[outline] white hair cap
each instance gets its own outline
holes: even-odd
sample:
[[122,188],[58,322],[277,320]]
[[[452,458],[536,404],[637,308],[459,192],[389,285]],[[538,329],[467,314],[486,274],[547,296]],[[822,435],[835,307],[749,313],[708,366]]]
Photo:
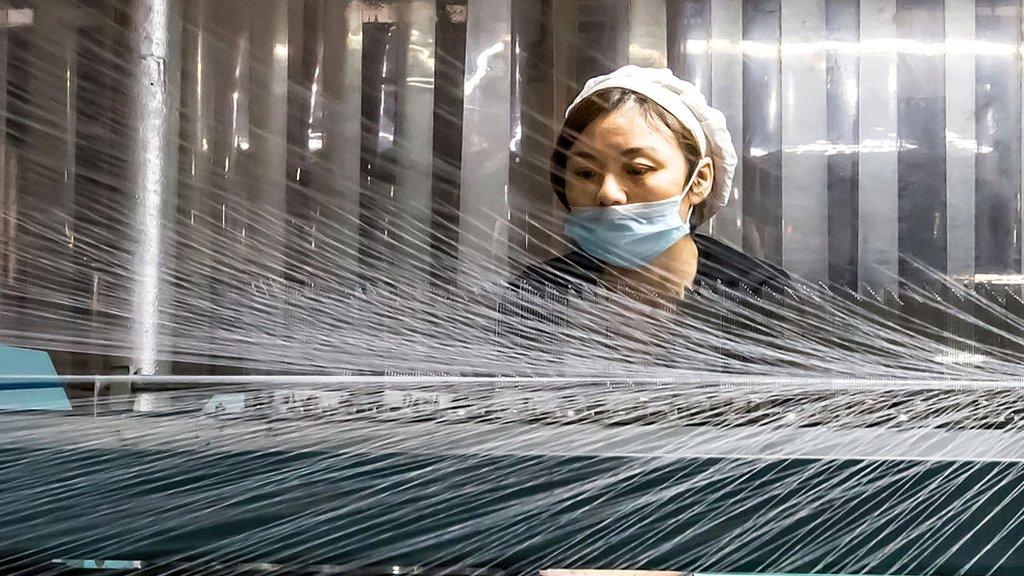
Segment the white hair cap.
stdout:
[[662,68],[649,68],[627,65],[611,73],[588,80],[580,93],[566,111],[566,117],[585,99],[599,91],[610,88],[623,88],[642,95],[659,105],[676,118],[693,134],[703,156],[710,156],[713,162],[715,175],[712,189],[705,200],[694,208],[691,224],[698,225],[708,220],[725,206],[729,199],[737,157],[724,116],[720,111],[709,106],[704,96],[692,83],[676,77],[671,70]]

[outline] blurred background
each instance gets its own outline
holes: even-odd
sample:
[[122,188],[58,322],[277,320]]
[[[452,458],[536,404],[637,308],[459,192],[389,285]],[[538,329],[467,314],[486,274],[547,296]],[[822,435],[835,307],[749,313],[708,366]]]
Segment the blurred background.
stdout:
[[[1002,286],[999,298],[1019,303],[1022,151],[1021,3],[1004,0],[395,0],[48,0],[6,2],[0,40],[0,292],[3,298],[0,332],[12,343],[36,344],[31,335],[69,335],[62,345],[47,339],[48,348],[94,353],[126,335],[150,370],[162,336],[187,322],[176,314],[200,301],[230,311],[229,288],[271,281],[302,290],[387,284],[411,290],[464,291],[498,283],[522,266],[564,250],[560,207],[548,184],[548,156],[564,110],[586,79],[628,63],[666,67],[694,82],[727,117],[741,159],[730,204],[702,230],[805,280],[883,300],[908,283],[926,283],[920,264],[956,282]],[[102,367],[73,364],[89,373]]]
[[[1024,456],[1018,428],[1024,420],[1024,271],[1022,267],[1022,1],[990,0],[0,0],[0,411],[0,572],[26,574],[113,561],[176,564],[178,574],[316,573],[499,576],[562,566],[669,568],[714,572],[983,575],[1024,571]],[[625,298],[562,306],[567,319],[524,355],[503,354],[497,330],[504,284],[525,266],[566,250],[560,207],[548,183],[548,157],[565,108],[588,78],[628,64],[667,67],[697,85],[726,116],[741,158],[729,205],[701,231],[787,270],[796,280],[785,303],[687,297],[683,315],[659,317]]]

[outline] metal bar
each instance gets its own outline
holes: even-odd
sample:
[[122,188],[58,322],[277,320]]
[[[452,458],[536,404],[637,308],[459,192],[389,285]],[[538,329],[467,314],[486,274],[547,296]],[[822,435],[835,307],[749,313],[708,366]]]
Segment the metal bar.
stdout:
[[[710,100],[712,105],[723,112],[737,152],[742,155],[745,149],[744,140],[743,95],[745,90],[742,53],[740,49],[743,36],[743,0],[717,0],[710,5],[711,43],[707,46],[710,56]],[[714,237],[735,247],[742,247],[744,243],[744,161],[737,163],[729,204],[708,223],[708,232]]]
[[235,146],[242,152],[247,152],[247,192],[251,208],[249,219],[255,224],[248,233],[253,235],[254,244],[259,247],[254,264],[272,276],[282,276],[284,267],[286,229],[285,225],[287,184],[288,56],[288,6],[286,0],[254,0],[248,9],[255,16],[250,19],[249,40],[252,67],[247,88],[251,128]]
[[[826,282],[828,275],[828,252],[820,247],[827,245],[828,221],[827,170],[826,150],[819,144],[827,139],[825,53],[821,47],[825,31],[825,0],[781,0],[781,58],[782,222],[783,264],[786,270],[812,282]],[[801,45],[813,47],[808,50],[790,49]]]
[[559,125],[564,112],[584,84],[580,79],[578,53],[581,40],[579,29],[580,0],[554,0],[551,9],[551,20],[553,59],[552,74],[555,80],[555,90],[553,94],[556,120]]
[[576,23],[567,22],[568,25],[576,24],[579,42],[576,46],[577,50],[576,79],[581,85],[589,78],[607,73],[628,63],[629,48],[628,3],[617,0],[575,0],[578,8]]
[[[69,15],[73,14],[71,2],[55,0],[38,5],[34,13],[35,26],[7,31],[12,37],[22,39],[25,49],[12,51],[9,63],[8,79],[16,83],[16,89],[9,94],[16,97],[9,102],[12,124],[8,127],[15,139],[24,142],[19,159],[17,190],[18,219],[13,241],[8,248],[12,252],[10,273],[33,288],[45,289],[49,286],[70,286],[73,279],[72,271],[75,195],[75,166],[77,70],[78,29]],[[25,334],[56,329],[33,319],[32,325],[19,330]],[[40,254],[45,254],[49,265],[41,266]]]
[[554,93],[559,82],[553,62],[555,41],[552,14],[554,7],[550,0],[512,0],[512,21],[511,130],[509,178],[509,204],[513,225],[510,231],[510,266],[517,268],[534,260],[542,260],[552,257],[558,231],[551,226],[554,196],[548,177],[548,163],[555,131],[559,128],[560,110],[554,109]]
[[1021,145],[1022,130],[1020,54],[1018,48],[1021,37],[1021,6],[1019,1],[999,0],[979,0],[976,4],[976,40],[990,45],[1008,47],[1006,51],[976,54],[975,87],[976,136],[978,150],[976,165],[976,273],[1012,273],[1021,271],[1021,228],[1020,191],[1022,178]]
[[[213,54],[216,44],[209,37],[212,15],[210,0],[189,0],[183,4],[183,26],[181,60],[180,129],[183,157],[177,199],[178,227],[176,231],[175,264],[177,273],[191,279],[191,291],[199,297],[205,297],[212,293],[210,254],[212,231],[205,216],[209,211],[207,204],[215,177],[210,142],[213,132],[213,79],[216,75],[213,65]],[[184,332],[183,337],[196,339],[196,349],[202,349],[206,343],[178,318],[171,318],[177,330]],[[214,329],[207,317],[190,318],[192,324],[203,323],[198,333],[211,335]]]
[[395,136],[396,165],[393,225],[387,231],[393,237],[397,270],[405,282],[425,281],[431,262],[429,242],[432,212],[433,122],[435,79],[435,3],[431,0],[411,0],[399,5],[399,22],[406,40],[404,67],[404,77],[399,85],[397,124]]
[[375,281],[383,276],[390,263],[390,253],[387,232],[391,199],[394,193],[395,137],[396,110],[402,46],[398,29],[390,12],[371,14],[364,12],[361,76],[361,133],[360,154],[361,184],[359,217],[360,225],[359,271],[363,280]]
[[745,197],[743,205],[744,232],[743,247],[750,254],[776,264],[782,264],[782,214],[780,85],[781,65],[779,52],[781,7],[779,0],[764,0],[745,3],[742,16],[744,48],[743,53],[743,131],[745,148],[743,152],[743,182]]
[[9,217],[8,225],[4,233],[4,241],[5,251],[2,262],[3,280],[8,283],[12,282],[16,273],[17,257],[17,252],[16,248],[18,228],[16,221],[18,210],[18,161],[19,157],[16,149],[8,149],[5,154],[4,175],[3,187],[7,190],[6,203],[4,207],[5,215]]
[[[899,55],[897,75],[898,177],[898,201],[899,205],[898,232],[899,251],[902,256],[899,267],[901,280],[917,283],[923,282],[928,275],[922,273],[918,263],[943,272],[946,264],[945,155],[946,148],[944,60],[941,54],[904,52]],[[941,3],[915,0],[897,0],[896,17],[898,38],[912,45],[935,45],[944,42],[944,17]]]
[[[552,0],[550,12],[550,28],[552,36],[552,56],[551,67],[553,79],[552,102],[553,134],[548,146],[554,144],[554,134],[559,130],[567,108],[582,87],[585,78],[581,80],[581,65],[578,55],[583,40],[580,33],[580,12],[584,9],[579,0]],[[547,234],[543,237],[546,242],[544,248],[548,251],[560,253],[567,250],[566,241],[562,236],[565,216],[568,212],[552,192],[548,197],[547,210],[531,214],[532,227]],[[535,169],[547,180],[547,169],[541,169],[538,165]],[[547,166],[546,160],[541,166]]]
[[322,4],[317,1],[287,2],[287,91],[287,175],[288,189],[285,202],[288,219],[285,263],[288,277],[313,284],[319,281],[315,265],[322,261],[312,255],[317,206],[315,201],[316,177],[313,167],[313,154],[309,146],[313,111],[312,88],[317,68],[320,44],[319,26]]
[[[858,163],[860,155],[858,147],[859,55],[835,49],[827,54],[826,73],[828,80],[826,90],[828,125],[827,141],[836,151],[827,156],[828,184],[828,245],[829,283],[855,290],[857,285],[858,239]],[[842,45],[854,45],[859,41],[860,11],[860,0],[826,0],[826,40]]]
[[669,0],[666,6],[667,16],[667,39],[668,66],[678,76],[692,82],[703,93],[710,98],[711,63],[709,44],[711,37],[711,12],[712,8],[710,0]]
[[511,87],[511,5],[509,0],[470,0],[468,7],[467,56],[464,91],[463,142],[463,167],[461,178],[461,203],[459,249],[459,285],[470,286],[506,272],[508,229],[510,216],[507,189],[509,162]]
[[[977,146],[975,135],[976,124],[975,107],[975,55],[965,51],[947,50],[945,55],[946,141],[946,226],[947,252],[946,271],[951,276],[973,276],[975,267],[975,169]],[[975,4],[973,0],[945,0],[945,45],[971,45],[975,39]]]
[[[451,4],[438,2],[435,51],[436,59],[434,107],[432,206],[432,224],[430,232],[430,243],[434,260],[431,272],[433,284],[438,288],[446,291],[451,288],[458,275],[458,253],[461,197],[462,155],[464,143],[463,130],[466,73],[467,52],[468,24],[468,6],[464,4]],[[506,84],[506,92],[511,91],[511,85]],[[510,117],[507,109],[504,117]]]
[[[187,388],[206,385],[213,386],[258,384],[288,386],[302,386],[340,384],[364,384],[376,390],[390,386],[436,384],[440,385],[512,382],[542,384],[565,384],[568,389],[577,389],[581,383],[592,384],[666,385],[678,390],[680,386],[693,386],[705,390],[709,385],[731,387],[739,386],[769,390],[787,389],[832,392],[848,390],[886,390],[903,389],[910,390],[987,391],[1018,391],[1024,384],[1024,378],[1008,377],[1000,380],[984,379],[975,380],[952,378],[851,378],[740,376],[718,375],[710,383],[704,376],[684,377],[619,377],[609,376],[593,379],[582,377],[509,377],[374,375],[337,374],[333,375],[130,375],[103,375],[104,383],[126,383],[181,385]],[[66,383],[94,383],[96,375],[46,375],[49,378]],[[0,384],[15,384],[38,380],[38,376],[0,376]]]
[[165,216],[173,212],[176,192],[177,158],[178,59],[181,22],[170,0],[132,0],[131,52],[137,65],[131,91],[132,125],[138,130],[132,147],[130,184],[136,199],[133,227],[136,236],[133,247],[133,290],[131,304],[131,329],[133,360],[141,374],[155,374],[161,344],[160,323],[161,301],[167,298],[168,287],[160,281],[165,253]]
[[344,2],[328,1],[325,8],[325,19],[324,90],[327,101],[324,119],[324,150],[328,173],[331,206],[335,210],[329,225],[334,243],[332,262],[337,264],[346,277],[354,273],[360,233],[359,222],[360,156],[352,153],[353,144],[360,142],[361,124],[362,8],[362,3],[356,0]]
[[667,29],[666,0],[628,0],[628,63],[640,66],[663,68],[667,66]]
[[860,292],[880,297],[885,289],[895,289],[897,282],[898,244],[897,229],[897,116],[896,93],[897,54],[895,48],[884,40],[896,38],[895,0],[861,0],[861,43],[874,42],[879,49],[862,54],[859,75],[860,96],[859,109],[859,141],[860,155],[858,169],[859,190],[858,219],[858,275]]
[[8,120],[8,74],[9,40],[7,31],[0,29],[0,284],[4,281],[6,274],[6,262],[8,253],[13,247],[9,245],[9,233],[13,231],[15,214],[12,209],[13,199],[15,190],[10,186],[8,174],[9,154],[7,126]]

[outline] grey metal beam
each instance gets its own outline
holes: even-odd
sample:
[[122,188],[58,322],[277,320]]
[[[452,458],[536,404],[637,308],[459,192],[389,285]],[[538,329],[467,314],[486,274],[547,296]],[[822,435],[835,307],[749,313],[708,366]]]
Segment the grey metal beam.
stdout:
[[820,145],[827,139],[827,124],[825,54],[822,44],[825,32],[825,0],[781,0],[781,66],[782,218],[783,266],[787,271],[812,282],[826,282],[828,278],[828,251],[821,248],[828,243],[827,165],[826,150]]
[[131,4],[132,21],[130,39],[131,58],[136,64],[130,92],[132,125],[137,128],[131,151],[129,185],[135,199],[133,229],[135,235],[132,248],[133,264],[130,332],[134,363],[141,374],[153,374],[156,370],[161,344],[161,304],[167,300],[167,286],[161,276],[165,266],[167,216],[173,213],[175,203],[177,168],[177,119],[181,20],[171,0],[133,0]]
[[1022,173],[1022,95],[1019,45],[1021,41],[1021,2],[1008,0],[978,0],[975,4],[976,41],[991,47],[1004,47],[1004,50],[990,50],[977,54],[975,64],[975,100],[977,153],[975,190],[976,194],[976,273],[1020,273],[1022,255],[1022,212],[1020,208]]
[[862,54],[859,75],[859,86],[875,88],[860,90],[859,115],[859,136],[860,140],[858,232],[859,242],[858,275],[860,292],[880,297],[885,289],[896,289],[898,268],[897,136],[897,114],[896,91],[897,56],[896,48],[885,41],[896,37],[895,0],[861,0],[861,43],[873,43],[877,48]]
[[743,160],[744,140],[743,97],[744,90],[743,57],[740,49],[743,36],[743,0],[716,0],[710,5],[711,33],[710,42],[704,46],[710,55],[710,103],[724,114],[736,150],[740,157],[734,177],[730,200],[726,207],[708,223],[708,232],[714,237],[738,248],[743,246],[744,164]]
[[664,68],[668,66],[667,53],[667,29],[666,0],[628,0],[628,63],[640,66]]
[[253,0],[247,8],[250,12],[248,35],[251,69],[246,87],[248,108],[247,116],[250,124],[235,147],[245,158],[245,181],[249,207],[248,220],[253,224],[248,232],[259,247],[256,253],[251,255],[264,272],[273,275],[279,275],[283,272],[286,232],[285,221],[287,188],[288,52],[289,48],[288,13],[287,0]]
[[410,0],[398,5],[398,20],[407,39],[404,63],[404,78],[399,85],[398,106],[398,124],[395,135],[397,157],[395,181],[393,222],[387,231],[396,247],[394,280],[421,286],[431,267],[430,238],[432,211],[433,128],[433,108],[435,84],[435,49],[434,45],[436,10],[435,2],[428,0]]
[[[901,258],[899,267],[901,280],[918,284],[925,282],[930,275],[921,271],[917,261],[944,273],[947,258],[946,254],[945,157],[946,152],[944,59],[941,53],[902,51],[899,56],[897,73],[898,139],[900,143],[897,168],[899,215],[897,226]],[[931,46],[944,44],[944,18],[942,2],[921,2],[917,0],[896,0],[897,36],[909,46]]]
[[513,0],[512,32],[513,46],[511,156],[509,179],[509,202],[513,220],[510,249],[510,266],[517,267],[533,261],[549,258],[562,250],[559,229],[551,223],[556,212],[555,199],[548,176],[548,170],[552,144],[563,110],[555,108],[554,93],[566,83],[557,76],[554,61],[554,47],[560,36],[566,36],[553,20],[555,7],[550,0]]
[[711,14],[712,8],[710,0],[669,0],[666,6],[667,16],[667,39],[668,66],[678,76],[694,83],[696,87],[710,99],[711,63],[709,45],[711,37]]
[[511,4],[509,0],[469,0],[468,9],[464,102],[459,251],[459,284],[468,286],[504,275],[507,265],[510,215],[508,194],[511,96]]
[[743,204],[743,247],[748,253],[776,264],[782,263],[781,112],[781,63],[779,52],[781,17],[780,0],[764,0],[744,4],[742,13],[743,31],[743,131],[744,157],[743,183],[745,198]]
[[[23,38],[27,47],[18,56],[8,74],[17,81],[27,98],[14,113],[18,115],[19,136],[25,143],[20,155],[17,239],[14,245],[13,270],[25,280],[39,286],[66,281],[70,275],[70,262],[74,235],[76,124],[75,106],[77,89],[76,53],[78,40],[71,3],[65,0],[39,3],[34,13],[34,25],[9,32]],[[52,265],[48,271],[38,270],[38,255],[45,251]],[[55,243],[54,239],[66,235],[68,242]]]
[[[827,141],[836,151],[827,156],[828,182],[828,255],[830,283],[855,290],[857,283],[858,239],[858,164],[859,156],[858,107],[860,87],[858,78],[860,57],[856,50],[830,50],[826,57],[828,134]],[[840,46],[858,46],[860,21],[860,0],[826,0],[826,40]]]
[[13,204],[15,197],[15,187],[11,185],[8,174],[9,157],[14,155],[8,145],[7,123],[8,119],[8,64],[9,52],[8,31],[0,29],[0,283],[4,282],[7,277],[6,265],[8,260],[11,241],[9,237],[16,229],[14,222]]
[[324,115],[324,148],[330,197],[327,201],[333,213],[329,226],[331,238],[336,245],[332,248],[333,258],[345,277],[355,273],[359,235],[360,156],[356,151],[361,138],[362,4],[359,0],[329,1],[325,8],[324,92],[327,99]]
[[[974,274],[975,255],[975,166],[977,149],[975,135],[975,55],[964,50],[947,50],[945,54],[946,190],[946,203],[947,273],[952,276],[969,276]],[[945,46],[970,45],[975,39],[975,3],[971,0],[945,0]]]

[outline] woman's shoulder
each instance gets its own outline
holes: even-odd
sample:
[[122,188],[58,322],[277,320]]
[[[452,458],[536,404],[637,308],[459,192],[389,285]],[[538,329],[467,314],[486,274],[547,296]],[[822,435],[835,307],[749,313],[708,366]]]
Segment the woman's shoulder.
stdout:
[[581,251],[572,251],[527,266],[513,278],[512,285],[522,287],[531,287],[537,289],[566,289],[576,286],[597,284],[601,275],[603,265],[592,257]]
[[709,286],[719,286],[735,290],[768,291],[782,293],[791,281],[789,274],[779,267],[765,261],[749,255],[717,239],[703,234],[695,233],[693,237],[698,249],[699,256],[697,283]]
[[[693,236],[698,249],[699,257],[696,284],[715,289],[723,288],[734,291],[772,292],[781,294],[791,282],[789,274],[779,267],[745,253],[717,239],[696,232]],[[575,250],[528,266],[514,276],[511,285],[521,288],[530,288],[542,292],[553,289],[559,291],[582,286],[593,286],[599,283],[603,265],[585,252]]]

